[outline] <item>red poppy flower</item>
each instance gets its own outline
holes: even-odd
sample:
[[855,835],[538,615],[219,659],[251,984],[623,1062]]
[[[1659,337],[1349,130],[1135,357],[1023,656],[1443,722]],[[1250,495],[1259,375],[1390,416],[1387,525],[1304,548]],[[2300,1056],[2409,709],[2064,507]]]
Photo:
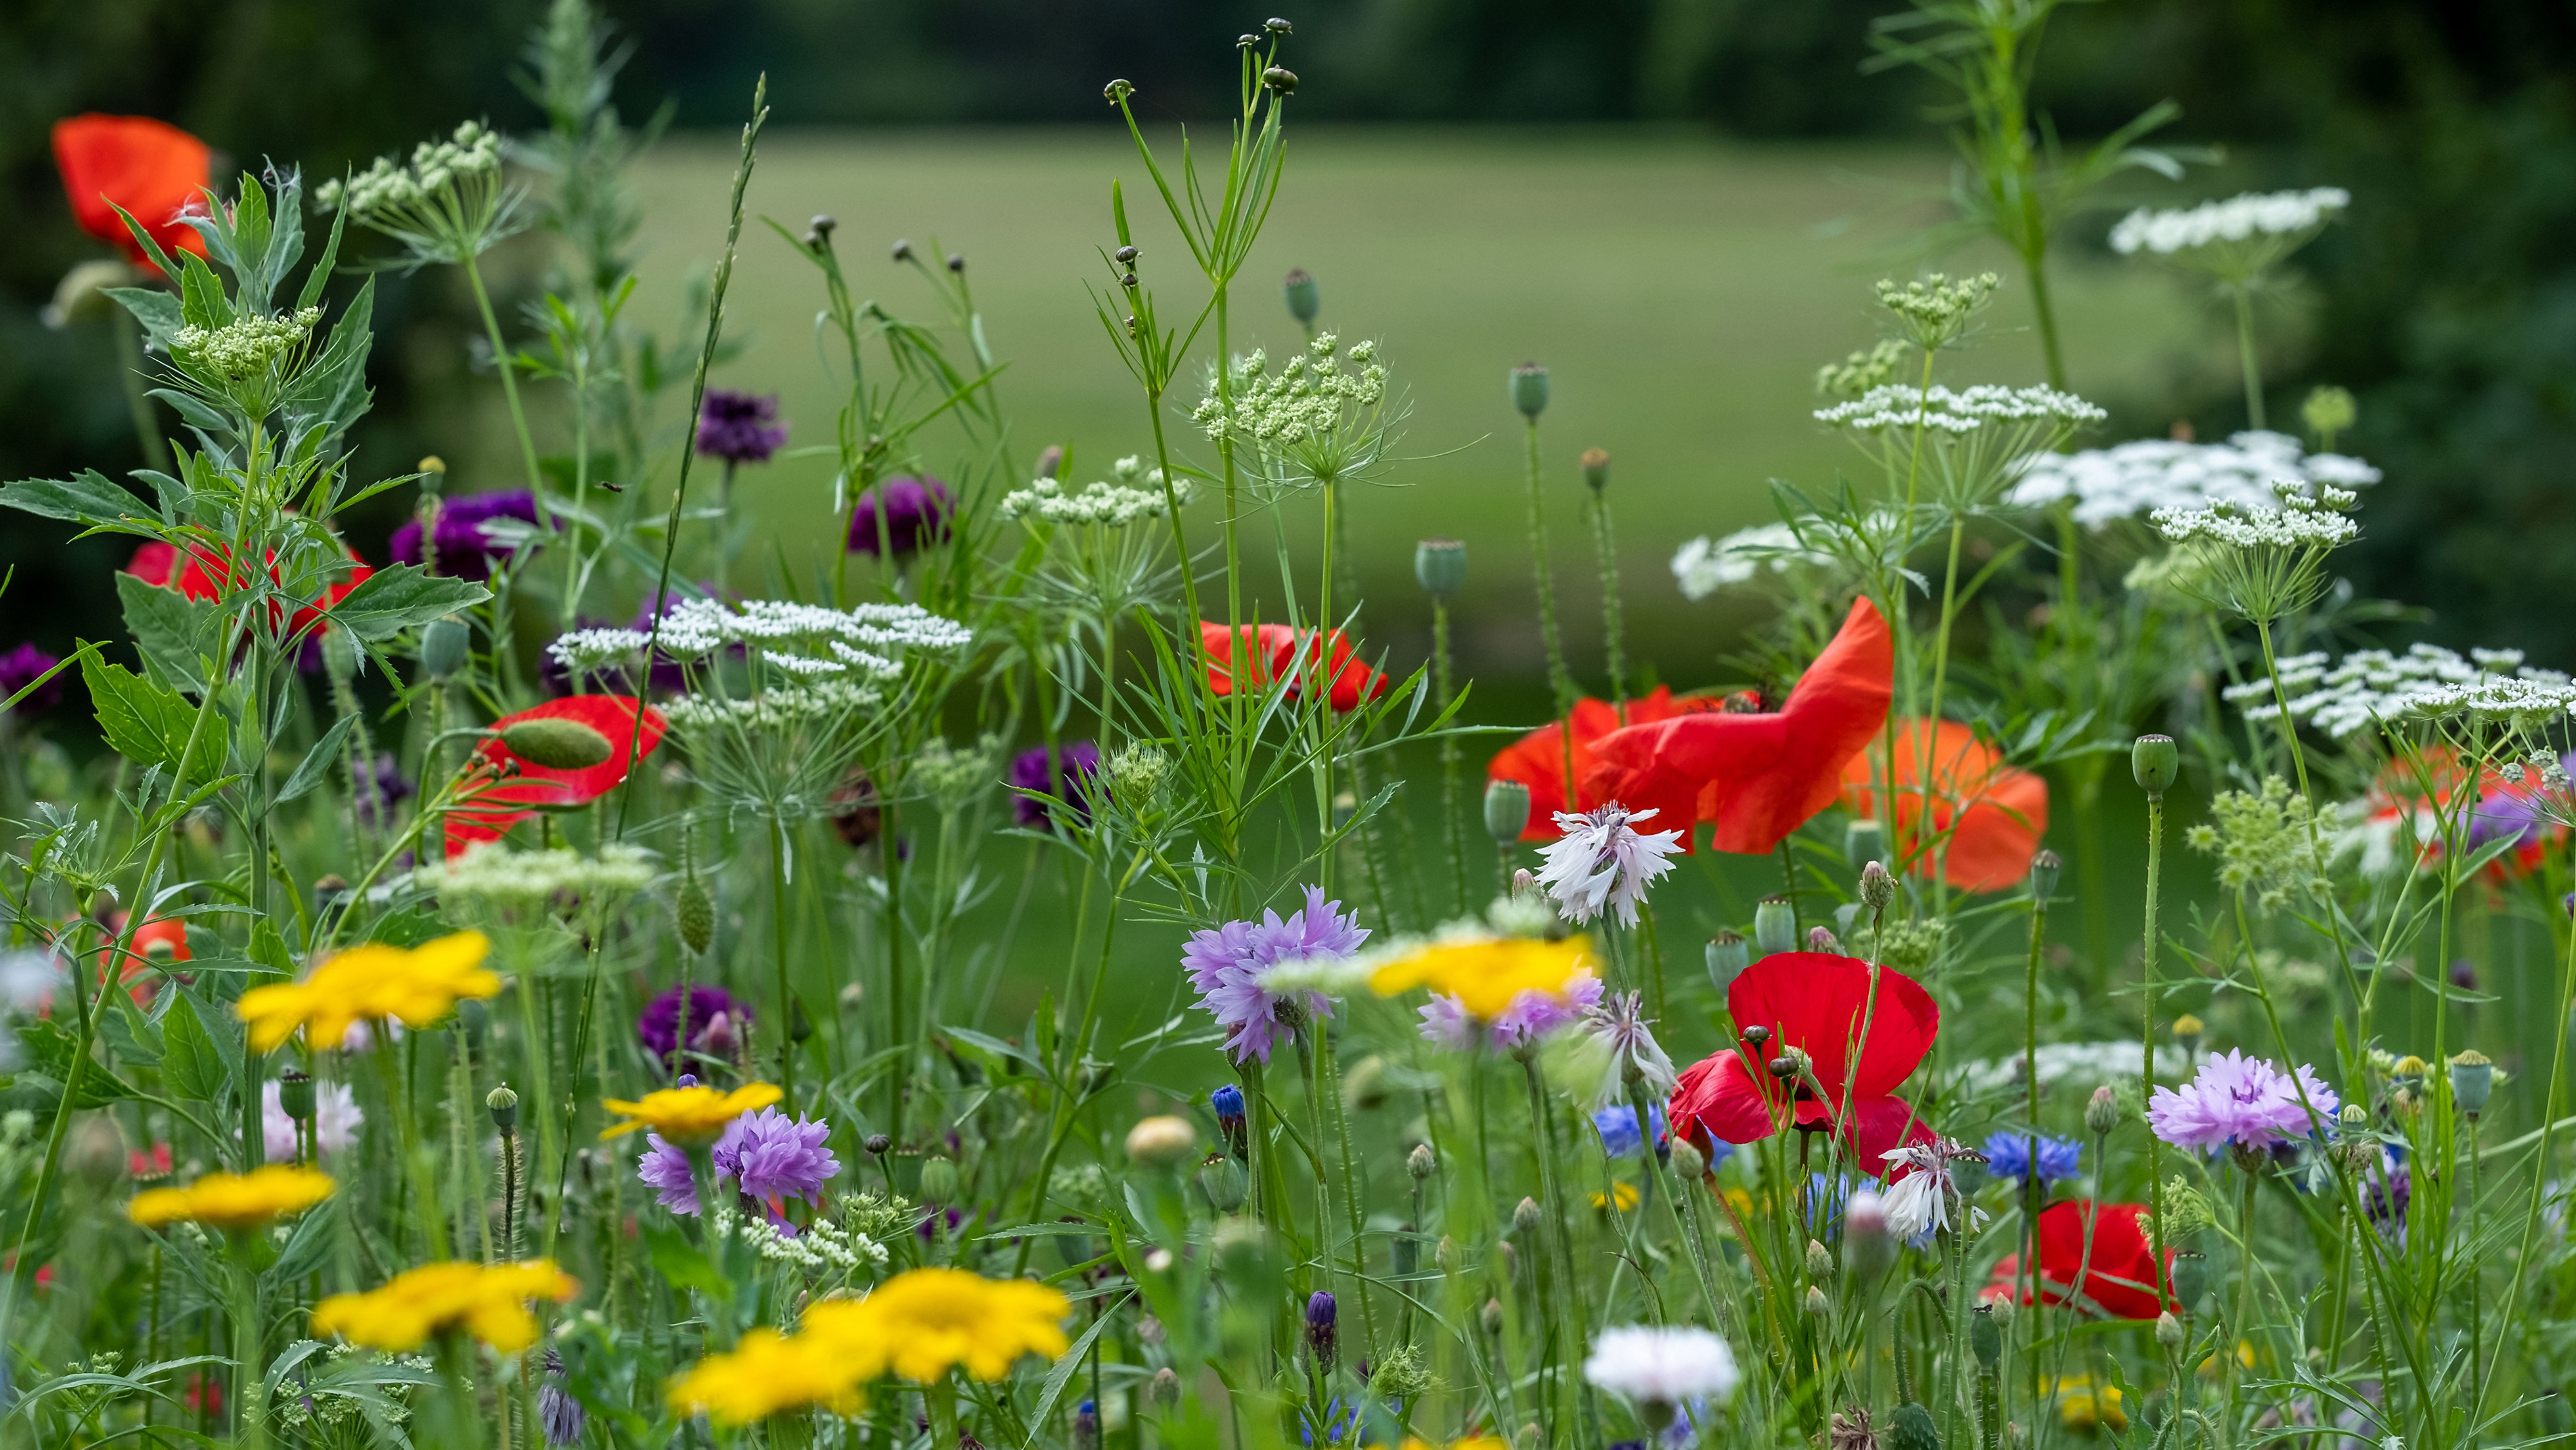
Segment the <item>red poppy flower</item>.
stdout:
[[1784,1083],[1734,1049],[1724,1050],[1684,1071],[1667,1107],[1667,1117],[1677,1130],[1704,1147],[1712,1137],[1741,1145],[1772,1135],[1785,1109],[1799,1125],[1828,1127],[1845,1118],[1854,1155],[1862,1169],[1884,1177],[1886,1151],[1934,1136],[1905,1101],[1892,1095],[1928,1054],[1940,1027],[1938,1006],[1918,983],[1891,968],[1878,967],[1875,1004],[1871,999],[1872,968],[1858,959],[1818,952],[1775,953],[1744,970],[1729,988],[1729,1007],[1739,1030],[1761,1027],[1769,1033],[1760,1050],[1767,1059],[1794,1047],[1807,1054],[1812,1082]]
[[[193,601],[217,601],[234,585],[228,552],[219,546],[197,545],[183,552],[175,546],[158,540],[139,545],[124,571],[158,587],[170,588]],[[337,604],[373,573],[373,568],[342,546],[351,566],[323,591],[319,598],[296,610],[287,620],[289,638],[299,637],[323,622],[323,611]],[[272,623],[283,610],[280,606],[272,608]],[[279,577],[272,567],[272,582]]]
[[569,720],[595,729],[610,742],[611,756],[596,765],[572,769],[543,767],[516,754],[497,735],[484,739],[467,768],[474,776],[446,821],[446,854],[453,858],[473,844],[501,839],[514,824],[543,810],[587,805],[623,783],[634,760],[651,754],[661,742],[668,726],[660,712],[628,695],[579,695],[552,701],[502,717],[491,726],[496,731],[518,722],[541,719]]
[[[1966,891],[1996,891],[2022,884],[2047,826],[2048,792],[2043,778],[2003,763],[2002,754],[1961,722],[1941,721],[1930,742],[1931,806],[1929,830],[1923,825],[1925,793],[1921,783],[1926,753],[1919,720],[1902,721],[1895,733],[1894,809],[1891,829],[1904,850],[1920,853],[1916,869],[1927,876],[1936,868],[1947,885]],[[1845,801],[1856,814],[1889,820],[1876,789],[1884,778],[1874,750],[1850,758],[1843,771]]]
[[118,247],[137,267],[149,261],[115,209],[121,206],[164,251],[207,252],[202,236],[176,218],[192,207],[202,212],[210,179],[210,148],[190,134],[151,118],[87,114],[58,121],[52,129],[52,147],[74,218],[84,232]]
[[1694,713],[1653,724],[1634,724],[1600,739],[1593,747],[1597,762],[1584,780],[1584,792],[1602,801],[1617,800],[1633,811],[1654,808],[1660,822],[1714,821],[1713,848],[1724,852],[1764,854],[1837,798],[1845,765],[1883,725],[1892,694],[1893,649],[1887,626],[1874,604],[1857,599],[1839,631],[1775,713]]
[[[1323,632],[1321,649],[1317,644],[1317,631],[1270,624],[1242,627],[1251,662],[1245,683],[1258,689],[1293,671],[1292,691],[1303,691],[1310,672],[1329,678],[1328,697],[1330,708],[1343,713],[1356,708],[1363,700],[1383,697],[1390,687],[1385,676],[1367,666],[1340,631]],[[1233,693],[1234,652],[1230,629],[1223,624],[1201,621],[1202,643],[1209,660],[1210,687],[1218,696]]]
[[[2467,781],[2453,751],[2436,746],[2407,761],[2392,760],[2383,766],[2364,799],[2371,850],[2386,860],[2410,831],[2419,859],[2427,865],[2439,860],[2445,830],[2458,828],[2459,793]],[[2567,830],[2555,817],[2567,806],[2567,792],[2548,787],[2536,770],[2525,768],[2519,781],[2510,780],[2492,765],[2480,771],[2478,800],[2465,821],[2467,847],[2474,852],[2506,839],[2513,847],[2487,864],[2486,875],[2498,882],[2538,869],[2552,844],[2566,839]]]
[[[2038,1216],[2040,1298],[2049,1305],[2065,1304],[2070,1294],[2112,1316],[2132,1320],[2153,1320],[2175,1301],[2158,1293],[2159,1284],[2169,1289],[2173,1248],[2163,1256],[2166,1273],[2159,1275],[2143,1223],[2147,1204],[2097,1204],[2089,1200],[2068,1200],[2049,1205]],[[2019,1283],[2020,1257],[2010,1254],[1998,1263],[1979,1298],[1986,1301],[2012,1299],[2029,1304],[2029,1291]],[[2091,1237],[2089,1259],[2085,1242],[2089,1216]]]
[[1611,703],[1591,698],[1579,700],[1570,713],[1572,769],[1578,785],[1575,804],[1568,805],[1565,782],[1567,721],[1553,722],[1526,735],[1497,754],[1488,766],[1489,780],[1515,780],[1530,789],[1530,816],[1520,839],[1546,842],[1560,836],[1553,819],[1558,812],[1590,810],[1604,803],[1587,779],[1596,761],[1595,746],[1599,740],[1623,728],[1656,723],[1687,714],[1718,711],[1726,707],[1723,700],[1710,697],[1674,697],[1669,687],[1658,686],[1651,694],[1628,702],[1625,722]]

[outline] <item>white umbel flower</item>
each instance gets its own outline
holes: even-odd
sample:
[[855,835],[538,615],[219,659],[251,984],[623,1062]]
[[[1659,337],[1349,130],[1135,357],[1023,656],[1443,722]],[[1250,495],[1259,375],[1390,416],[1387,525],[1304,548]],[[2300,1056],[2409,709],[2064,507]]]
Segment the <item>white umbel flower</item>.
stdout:
[[1581,924],[1614,909],[1624,927],[1637,924],[1637,906],[1647,885],[1673,868],[1667,857],[1680,850],[1682,830],[1642,833],[1632,826],[1658,814],[1653,808],[1633,813],[1613,802],[1586,813],[1558,813],[1554,818],[1563,838],[1541,850],[1544,865],[1537,878],[1567,920]]
[[1683,544],[1674,555],[1670,566],[1683,595],[1697,602],[1720,589],[1749,581],[1766,571],[1779,574],[1798,564],[1830,564],[1832,556],[1806,546],[1795,529],[1783,522],[1744,528],[1717,540],[1702,535]]
[[[2401,655],[2382,650],[2354,650],[2329,669],[2323,652],[2279,660],[2280,683],[2291,719],[2341,738],[2381,724],[2418,716],[2468,715],[2508,723],[2530,723],[2576,713],[2576,688],[2564,673],[2525,666],[2519,650],[2472,650],[2467,658],[2445,647],[2419,643]],[[2271,720],[2281,712],[2269,678],[2229,687],[2221,693],[2251,720]]]
[[2357,458],[2336,454],[2305,454],[2295,436],[2265,430],[2243,430],[2223,443],[2198,443],[2167,439],[2139,439],[2106,448],[2031,457],[2006,499],[2012,504],[2039,509],[2070,500],[2075,521],[2093,530],[2163,508],[2200,509],[2225,504],[2268,509],[2276,505],[2275,483],[2294,482],[2311,492],[2321,484],[2349,488],[2380,482],[2380,470]]
[[2295,236],[2317,228],[2350,205],[2350,193],[2342,188],[2324,187],[2298,191],[2247,194],[2177,210],[2136,209],[2115,226],[2109,236],[2111,247],[2124,256],[2144,251],[2167,256],[2220,243],[2240,243],[2260,237]]
[[1687,1326],[1624,1326],[1605,1329],[1596,1337],[1583,1371],[1591,1384],[1643,1407],[1660,1407],[1665,1424],[1674,1409],[1697,1398],[1723,1405],[1730,1399],[1742,1376],[1730,1346],[1720,1335],[1703,1328]]

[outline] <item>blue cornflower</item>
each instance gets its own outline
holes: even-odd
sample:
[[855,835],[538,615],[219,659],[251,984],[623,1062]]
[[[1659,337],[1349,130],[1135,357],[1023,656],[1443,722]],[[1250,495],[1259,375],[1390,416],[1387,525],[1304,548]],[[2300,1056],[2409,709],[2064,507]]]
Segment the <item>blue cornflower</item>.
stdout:
[[[1605,1151],[1612,1159],[1638,1156],[1642,1146],[1635,1109],[1626,1104],[1615,1104],[1592,1113],[1592,1119],[1601,1137]],[[1649,1106],[1650,1120],[1654,1130],[1658,1157],[1668,1151],[1664,1117],[1661,1108]]]
[[2032,1143],[2036,1141],[2036,1177],[2042,1190],[2057,1181],[2079,1176],[2081,1147],[2078,1141],[2022,1131],[1996,1130],[1983,1145],[1989,1175],[1997,1180],[2026,1181],[2032,1176]]

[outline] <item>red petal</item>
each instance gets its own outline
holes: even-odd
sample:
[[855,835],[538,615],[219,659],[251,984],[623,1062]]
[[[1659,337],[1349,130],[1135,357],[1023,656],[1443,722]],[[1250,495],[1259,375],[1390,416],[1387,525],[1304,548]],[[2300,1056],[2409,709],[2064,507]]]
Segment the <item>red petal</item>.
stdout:
[[183,207],[201,205],[210,177],[210,148],[190,134],[151,118],[88,114],[57,121],[52,130],[53,150],[75,220],[85,233],[118,247],[138,267],[148,261],[114,208],[121,205],[163,249],[205,254],[204,241],[194,229],[174,220]]
[[[629,696],[580,695],[552,701],[495,720],[493,730],[531,719],[566,719],[590,726],[609,739],[613,753],[601,764],[577,769],[550,769],[516,757],[498,737],[484,739],[476,753],[483,762],[515,765],[513,773],[473,791],[461,811],[450,818],[450,854],[459,848],[456,840],[495,839],[532,808],[582,805],[612,791],[626,778],[633,757],[651,754],[661,742],[668,727],[661,713]],[[637,725],[639,706],[642,720],[640,736]]]
[[143,543],[135,551],[124,571],[156,587],[171,588],[179,563],[179,552],[173,545],[156,540]]
[[1961,722],[1942,721],[1930,735],[1930,821],[1924,824],[1926,792],[1922,785],[1926,749],[1920,721],[1905,721],[1895,731],[1894,810],[1883,809],[1877,788],[1885,780],[1885,766],[1872,751],[1855,757],[1844,767],[1844,797],[1855,813],[1892,821],[1898,840],[1916,849],[1942,831],[1950,833],[1927,853],[1917,868],[1929,876],[1937,864],[1941,879],[1955,888],[1972,891],[2002,890],[2023,883],[2047,825],[2047,786],[2040,777],[2004,764],[2000,753]]
[[[2157,1273],[2152,1251],[2140,1222],[2148,1207],[2138,1204],[2097,1204],[2086,1199],[2050,1204],[2037,1219],[2042,1298],[2051,1305],[2064,1302],[2070,1289],[2106,1312],[2122,1319],[2153,1320],[2166,1307],[2154,1286],[2169,1285],[2169,1277]],[[2088,1260],[2085,1239],[2089,1218],[2092,1240]],[[2173,1251],[2167,1250],[2166,1265],[2169,1271]]]
[[1681,1074],[1667,1105],[1667,1121],[1682,1135],[1705,1149],[1711,1136],[1735,1144],[1752,1143],[1775,1132],[1773,1110],[1739,1052],[1723,1050],[1692,1065]]
[[[1739,1030],[1759,1025],[1775,1034],[1766,1051],[1792,1045],[1806,1052],[1828,1100],[1839,1101],[1846,1091],[1863,1100],[1886,1097],[1910,1075],[1929,1052],[1939,1027],[1938,1005],[1918,983],[1891,968],[1876,968],[1877,994],[1874,1011],[1870,1003],[1873,969],[1863,961],[1830,953],[1796,952],[1770,955],[1746,969],[1729,988],[1729,1006]],[[1861,1048],[1857,1070],[1847,1070],[1853,1046]],[[1860,1041],[1864,1017],[1868,1019],[1867,1040]]]
[[[1844,1134],[1859,1169],[1883,1180],[1889,1177],[1890,1167],[1884,1155],[1896,1148],[1930,1142],[1938,1137],[1904,1100],[1891,1096],[1855,1099],[1850,1106]],[[1808,1100],[1796,1105],[1799,1123],[1831,1125],[1837,1117],[1833,1104]]]
[[[1593,809],[1602,799],[1588,789],[1579,791],[1576,801],[1569,803],[1565,787],[1566,721],[1558,721],[1529,733],[1498,753],[1488,765],[1489,780],[1512,780],[1526,785],[1531,793],[1531,810],[1521,838],[1527,841],[1550,841],[1560,836],[1552,818],[1559,812]],[[1574,780],[1584,782],[1595,764],[1594,743],[1624,727],[1615,708],[1607,702],[1587,697],[1577,702],[1570,715]],[[1677,712],[1668,687],[1659,686],[1652,694],[1628,704],[1628,725],[1638,725],[1672,718]]]

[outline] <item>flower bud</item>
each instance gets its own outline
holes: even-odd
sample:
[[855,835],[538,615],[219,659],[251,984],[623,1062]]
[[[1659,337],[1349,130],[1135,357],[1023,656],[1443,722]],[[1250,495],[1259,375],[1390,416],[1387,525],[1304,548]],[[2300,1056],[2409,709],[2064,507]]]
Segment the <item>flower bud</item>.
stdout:
[[1533,361],[1525,363],[1511,370],[1509,377],[1509,393],[1513,405],[1527,419],[1534,423],[1548,405],[1550,392],[1549,372],[1545,367]]
[[1458,1270],[1460,1261],[1458,1248],[1454,1236],[1443,1234],[1436,1243],[1434,1250],[1434,1260],[1443,1273],[1454,1273]]
[[966,259],[960,254],[951,253],[946,259],[946,268],[953,274],[962,275],[967,267]]
[[1863,1188],[1853,1193],[1843,1209],[1843,1259],[1845,1267],[1857,1277],[1870,1281],[1894,1265],[1897,1247],[1889,1226],[1884,1199],[1875,1190]]
[[470,636],[467,625],[458,617],[452,615],[431,621],[421,628],[416,656],[424,671],[434,679],[446,680],[463,668],[469,654]]
[[1839,940],[1831,929],[1820,924],[1808,930],[1807,946],[1810,951],[1821,953],[1839,953],[1841,948]]
[[715,913],[712,898],[702,881],[693,870],[685,876],[674,903],[675,920],[683,944],[692,955],[703,954],[711,944],[715,922]]
[[1436,538],[1418,542],[1414,564],[1417,581],[1422,589],[1435,600],[1444,601],[1454,596],[1463,584],[1467,564],[1465,544],[1457,540]]
[[1245,1099],[1239,1086],[1229,1083],[1221,1085],[1210,1093],[1210,1105],[1217,1119],[1221,1135],[1233,1155],[1240,1160],[1248,1157],[1248,1130]]
[[2176,1298],[2187,1316],[2200,1301],[2207,1289],[2207,1256],[2196,1252],[2185,1251],[2176,1253],[2169,1274],[2169,1278]]
[[1437,1158],[1428,1143],[1416,1145],[1408,1156],[1406,1162],[1406,1171],[1411,1178],[1418,1182],[1431,1178],[1437,1171]]
[[614,745],[604,733],[580,721],[556,717],[542,717],[517,721],[496,732],[503,746],[528,763],[551,770],[579,770],[605,763],[614,753]]
[[2196,1051],[2198,1041],[2206,1032],[2206,1024],[2195,1014],[2185,1013],[2175,1018],[2171,1025],[2171,1031],[2188,1052]]
[[2171,736],[2148,733],[2137,738],[2132,747],[2133,774],[2139,787],[2152,798],[2160,798],[2177,781],[2179,769],[2179,750]]
[[1796,950],[1796,920],[1793,906],[1787,897],[1775,895],[1763,898],[1757,903],[1754,936],[1756,948],[1764,956]]
[[1542,1221],[1542,1210],[1532,1197],[1525,1196],[1514,1209],[1513,1224],[1516,1231],[1525,1234],[1535,1233]]
[[1509,845],[1519,838],[1529,823],[1531,800],[1529,786],[1517,781],[1496,779],[1489,781],[1483,796],[1483,820],[1489,834],[1499,845]]
[[1922,1403],[1909,1401],[1898,1406],[1890,1418],[1888,1431],[1880,1441],[1889,1450],[1942,1450],[1936,1426],[1929,1410]]
[[497,1129],[505,1135],[514,1133],[520,1101],[519,1095],[503,1084],[491,1090],[486,1099],[487,1108]]
[[1896,893],[1896,884],[1891,874],[1880,861],[1872,859],[1863,866],[1859,880],[1859,893],[1863,905],[1875,915],[1884,912],[1893,901]]
[[2312,390],[2302,404],[2302,419],[2317,438],[2320,451],[2332,451],[2334,436],[2353,426],[2357,419],[2357,407],[2354,397],[2346,388],[2330,385],[2319,385]]
[[1172,1367],[1166,1366],[1157,1370],[1150,1383],[1150,1396],[1154,1403],[1161,1407],[1168,1408],[1177,1404],[1180,1397],[1179,1377]]
[[2096,1088],[2088,1102],[2084,1112],[2084,1121],[2087,1131],[2098,1137],[2107,1135],[2119,1125],[2122,1119],[2121,1107],[2113,1089],[2106,1084]]
[[2449,1073],[2452,1096],[2459,1109],[2474,1119],[2481,1113],[2491,1097],[2495,1070],[2492,1061],[2474,1049],[2466,1050],[2450,1059]]
[[1504,1316],[1497,1298],[1489,1298],[1481,1313],[1480,1321],[1486,1333],[1490,1336],[1498,1336],[1502,1333]]
[[2356,1132],[2366,1127],[2368,1122],[2368,1110],[2359,1103],[2345,1103],[2338,1113],[2338,1122],[2342,1130],[2348,1133]]
[[2172,1311],[2168,1310],[2159,1314],[2154,1327],[2155,1338],[2160,1345],[2169,1351],[2181,1350],[2187,1339],[2187,1332],[2178,1317]]
[[1833,1277],[1835,1266],[1831,1253],[1821,1241],[1811,1239],[1805,1251],[1806,1270],[1812,1281],[1822,1282]]
[[2062,860],[2054,851],[2042,849],[2032,858],[2029,876],[2030,887],[2035,900],[2044,903],[2053,898],[2062,868]]
[[1143,1165],[1165,1168],[1178,1168],[1196,1152],[1195,1130],[1186,1119],[1168,1115],[1159,1115],[1142,1119],[1131,1128],[1126,1140],[1126,1150],[1131,1160]]
[[919,1187],[919,1197],[927,1202],[945,1205],[956,1202],[960,1191],[960,1174],[954,1161],[943,1155],[926,1156],[922,1163]]
[[1982,1370],[1989,1374],[1996,1372],[2002,1351],[2002,1326],[1997,1322],[1991,1305],[1980,1305],[1972,1313],[1970,1323],[1970,1342],[1972,1350]]
[[1610,458],[1607,451],[1596,447],[1585,450],[1579,457],[1579,466],[1587,486],[1598,496],[1606,488]]
[[1248,1187],[1243,1169],[1231,1157],[1220,1155],[1210,1157],[1200,1168],[1197,1175],[1198,1185],[1216,1210],[1223,1213],[1232,1213],[1240,1209],[1247,1197]]
[[1732,931],[1722,930],[1706,942],[1705,963],[1710,980],[1722,997],[1726,994],[1732,982],[1750,963],[1750,950],[1744,939]]
[[298,1122],[310,1121],[315,1115],[317,1094],[313,1079],[299,1070],[289,1068],[279,1074],[280,1091],[279,1098],[280,1107],[287,1117]]
[[1708,1172],[1706,1156],[1686,1139],[1676,1136],[1671,1140],[1669,1152],[1670,1168],[1683,1183],[1696,1183]]
[[1299,78],[1292,72],[1282,67],[1274,66],[1264,69],[1262,77],[1264,84],[1276,95],[1283,98],[1294,93],[1297,87]]
[[1283,296],[1288,310],[1301,325],[1312,325],[1320,311],[1320,294],[1316,279],[1303,268],[1288,271],[1283,281]]
[[1824,1289],[1817,1285],[1810,1285],[1804,1299],[1804,1307],[1807,1313],[1820,1318],[1830,1315],[1832,1308],[1831,1302]]
[[892,1149],[891,1139],[884,1132],[870,1134],[863,1142],[862,1147],[870,1154],[881,1158]]

